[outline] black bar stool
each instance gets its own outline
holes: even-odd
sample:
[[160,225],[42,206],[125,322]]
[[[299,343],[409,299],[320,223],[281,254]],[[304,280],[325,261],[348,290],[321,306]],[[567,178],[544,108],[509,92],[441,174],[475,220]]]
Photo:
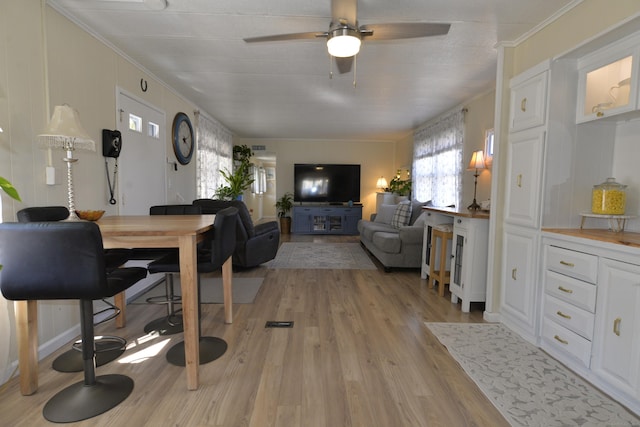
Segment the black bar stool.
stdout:
[[[198,272],[199,317],[201,321],[200,282],[200,273],[206,273],[219,270],[225,262],[231,262],[231,257],[234,251],[236,242],[236,224],[238,213],[237,208],[229,207],[217,212],[214,222],[212,235],[207,236],[208,250],[198,250],[197,268]],[[227,348],[227,343],[219,337],[206,337],[200,336],[200,363],[204,364],[217,359],[225,353]],[[148,269],[150,273],[180,273],[178,254],[174,253],[160,259],[149,264]],[[170,348],[166,356],[168,361],[174,365],[185,366],[184,340]],[[200,324],[200,334],[202,329]]]
[[71,222],[0,223],[0,263],[3,267],[0,276],[0,290],[7,300],[80,299],[80,315],[82,342],[82,357],[84,372],[84,380],[65,388],[52,397],[43,408],[43,416],[51,422],[64,423],[80,421],[103,413],[116,406],[129,396],[134,386],[133,380],[127,376],[115,374],[95,376],[95,357],[93,313],[93,300],[108,298],[125,290],[146,276],[146,270],[142,268],[119,268],[107,271],[101,234],[98,226],[94,222]]
[[[69,216],[69,208],[62,206],[27,207],[17,212],[18,221],[22,223],[33,222],[65,221]],[[126,340],[117,336],[105,335],[94,338],[96,350],[96,366],[102,366],[120,357],[126,349]],[[52,363],[52,369],[61,372],[80,372],[84,369],[83,365],[81,339],[73,344],[71,349],[57,357]],[[121,266],[130,258],[132,251],[127,249],[111,249],[105,251],[105,264],[108,271]],[[103,300],[107,307],[93,314],[94,316],[107,312],[112,312],[109,316],[94,324],[94,326],[108,321],[114,318],[120,313],[120,309],[107,300]]]

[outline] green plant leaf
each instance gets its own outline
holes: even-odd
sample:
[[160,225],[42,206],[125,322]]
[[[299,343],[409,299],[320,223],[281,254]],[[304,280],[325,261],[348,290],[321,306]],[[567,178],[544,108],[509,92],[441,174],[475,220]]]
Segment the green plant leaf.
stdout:
[[8,195],[12,198],[18,201],[21,201],[19,194],[16,188],[6,179],[2,177],[0,177],[0,188]]

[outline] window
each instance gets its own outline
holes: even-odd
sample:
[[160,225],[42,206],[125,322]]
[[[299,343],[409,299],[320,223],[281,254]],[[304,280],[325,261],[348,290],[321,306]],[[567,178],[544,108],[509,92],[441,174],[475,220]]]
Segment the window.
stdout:
[[464,109],[440,118],[436,121],[418,130],[414,135],[414,152],[413,177],[414,198],[423,202],[430,201],[436,206],[446,206],[451,205],[460,206],[461,202],[463,163],[462,159],[464,128]]
[[195,115],[196,120],[197,160],[197,166],[196,170],[197,178],[197,194],[198,198],[213,198],[216,191],[223,184],[219,170],[232,170],[233,166],[232,161],[232,148],[233,146],[232,135],[226,128],[214,120],[204,116],[197,111]]
[[130,130],[138,132],[142,132],[142,118],[130,113],[129,116],[129,128]]
[[494,150],[494,128],[485,131],[485,164],[487,168],[491,168],[493,158]]
[[264,194],[266,191],[266,172],[264,166],[255,167],[257,166],[252,166],[254,180],[252,184],[251,189],[252,193],[257,194]]
[[148,136],[157,139],[159,139],[160,135],[160,128],[158,124],[149,121],[148,126]]

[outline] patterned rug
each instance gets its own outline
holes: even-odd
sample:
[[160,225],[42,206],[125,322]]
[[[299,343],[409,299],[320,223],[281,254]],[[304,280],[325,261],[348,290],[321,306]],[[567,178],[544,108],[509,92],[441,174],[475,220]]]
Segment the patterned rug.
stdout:
[[501,324],[430,323],[425,321],[427,326],[506,419],[514,426],[640,426],[640,418],[636,418],[624,408],[535,346],[527,342]]
[[276,258],[269,263],[269,268],[276,269],[377,269],[359,243],[324,243],[302,242],[285,242],[280,247],[277,253]]

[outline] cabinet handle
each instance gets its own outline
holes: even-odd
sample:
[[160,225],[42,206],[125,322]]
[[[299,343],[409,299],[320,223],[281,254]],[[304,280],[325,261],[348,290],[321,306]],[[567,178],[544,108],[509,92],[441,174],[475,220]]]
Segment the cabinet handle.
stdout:
[[573,268],[575,265],[576,264],[564,261],[561,260],[560,263],[562,265]]
[[605,114],[601,111],[598,111],[596,114],[597,117],[603,117],[604,115]]
[[569,343],[569,342],[561,338],[557,335],[555,335],[554,338],[555,339],[559,342],[563,344],[568,345]]
[[521,102],[521,106],[520,107],[522,112],[526,112],[527,97],[523,98]]
[[512,269],[512,278],[513,280],[517,280],[517,268],[513,268],[515,269]]
[[558,289],[562,292],[569,293],[567,294],[572,294],[573,292],[573,290],[565,288],[562,286],[558,286]]
[[618,318],[615,319],[613,325],[613,333],[618,336],[620,336],[620,326],[622,319],[618,317]]
[[522,174],[518,174],[517,177],[517,185],[518,187],[522,187]]
[[557,311],[557,315],[566,319],[571,319],[571,316],[563,313],[561,311]]

